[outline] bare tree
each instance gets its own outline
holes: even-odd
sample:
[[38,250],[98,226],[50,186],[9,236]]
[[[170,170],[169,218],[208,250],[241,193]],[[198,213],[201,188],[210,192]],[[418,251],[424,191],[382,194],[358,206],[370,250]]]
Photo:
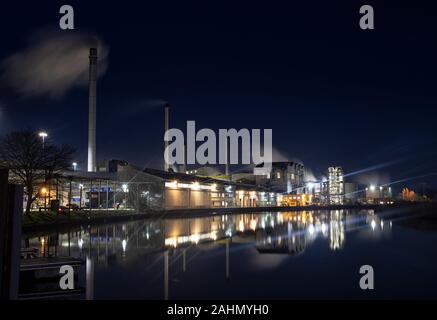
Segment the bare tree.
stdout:
[[25,192],[27,199],[26,214],[29,214],[32,203],[37,199],[40,185],[47,185],[58,171],[69,169],[71,167],[71,163],[74,152],[73,148],[67,145],[63,145],[60,147],[54,145],[48,141],[43,144],[37,133],[29,129],[10,133],[3,138],[0,142],[0,167],[9,169],[12,173],[12,180],[16,183],[25,185]]

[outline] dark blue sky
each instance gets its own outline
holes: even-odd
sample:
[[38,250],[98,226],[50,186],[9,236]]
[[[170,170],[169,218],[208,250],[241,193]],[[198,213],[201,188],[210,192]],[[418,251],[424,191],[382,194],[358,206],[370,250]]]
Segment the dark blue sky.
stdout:
[[[331,165],[341,165],[348,173],[393,161],[399,162],[377,170],[385,179],[398,180],[437,172],[436,95],[437,63],[436,10],[429,2],[377,1],[291,1],[237,2],[208,1],[198,2],[126,1],[113,3],[108,1],[68,1],[75,9],[75,30],[70,32],[93,32],[109,47],[107,72],[98,80],[98,158],[122,158],[139,165],[158,166],[162,160],[162,112],[155,101],[166,100],[172,104],[172,125],[183,129],[187,120],[196,120],[198,127],[219,128],[272,128],[274,147],[286,156],[299,158],[318,175]],[[86,87],[76,87],[57,99],[41,96],[23,97],[3,84],[0,94],[0,134],[22,127],[45,128],[56,142],[70,143],[78,149],[77,160],[84,166],[86,158],[88,93]],[[58,9],[66,1],[10,2],[3,1],[0,12],[0,27],[2,38],[0,60],[25,49],[27,40],[37,29],[58,27]],[[359,7],[364,4],[372,4],[375,10],[375,30],[365,32],[359,28]],[[423,181],[433,186],[437,175],[404,183],[415,186]]]

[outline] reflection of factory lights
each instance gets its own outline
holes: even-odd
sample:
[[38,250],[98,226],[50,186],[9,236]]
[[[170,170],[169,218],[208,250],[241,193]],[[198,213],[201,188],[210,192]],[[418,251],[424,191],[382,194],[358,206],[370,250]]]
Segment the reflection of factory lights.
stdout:
[[84,242],[82,238],[81,237],[78,241],[78,245],[81,250],[83,246],[83,244]]
[[198,234],[194,234],[190,236],[190,241],[195,244],[198,244],[200,240],[200,235]]
[[127,241],[125,240],[122,241],[122,247],[124,253],[126,250],[127,245]]
[[384,227],[384,223],[381,219],[381,228],[383,231]]
[[376,227],[376,223],[375,220],[372,220],[371,223],[371,227],[373,231],[374,231]]
[[390,228],[392,228],[392,221],[390,221]]
[[314,235],[315,231],[314,225],[312,224],[310,224],[308,228],[308,231],[310,235]]
[[257,220],[256,219],[252,219],[250,223],[250,228],[254,231],[256,230],[257,222]]
[[147,231],[146,235],[146,239],[149,240],[150,239],[150,235]]
[[176,248],[177,246],[177,239],[176,237],[172,237],[174,238],[165,239],[165,244],[166,246],[170,246]]
[[244,230],[244,221],[241,219],[239,222],[239,231],[243,232]]
[[324,223],[322,223],[321,228],[322,233],[325,234],[327,233],[328,229],[326,224]]

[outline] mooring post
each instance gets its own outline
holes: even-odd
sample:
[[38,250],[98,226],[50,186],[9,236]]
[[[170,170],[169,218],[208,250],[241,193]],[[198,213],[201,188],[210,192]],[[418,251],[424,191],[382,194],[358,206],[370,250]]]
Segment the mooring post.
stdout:
[[169,290],[168,292],[169,286],[169,253],[167,249],[163,254],[164,258],[164,300],[168,300],[169,296]]
[[1,169],[0,172],[0,299],[5,300],[18,298],[20,263],[21,235],[21,216],[23,212],[23,187],[8,184],[8,170]]

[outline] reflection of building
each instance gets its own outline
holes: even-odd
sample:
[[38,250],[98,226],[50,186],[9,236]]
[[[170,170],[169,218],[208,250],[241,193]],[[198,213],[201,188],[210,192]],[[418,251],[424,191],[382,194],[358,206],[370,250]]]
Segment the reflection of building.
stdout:
[[304,175],[305,173],[303,164],[295,162],[273,162],[271,168],[264,168],[264,164],[257,165],[254,169],[254,174],[256,177],[256,185],[266,187],[273,191],[283,193],[295,193],[304,187]]
[[93,227],[76,231],[29,238],[23,237],[23,247],[32,247],[39,248],[40,254],[45,256],[54,255],[79,257],[90,256],[96,257],[96,263],[113,264],[123,263],[129,259],[134,259],[140,254],[149,258],[168,250],[172,256],[181,256],[177,254],[191,246],[203,246],[203,248],[213,248],[224,244],[224,239],[231,239],[231,243],[241,243],[254,244],[260,254],[282,254],[297,255],[303,252],[319,237],[329,242],[330,250],[338,250],[344,247],[346,232],[368,225],[374,233],[390,228],[391,224],[385,223],[370,211],[365,210],[354,212],[340,210],[330,211],[309,211],[274,213],[263,213],[211,216],[198,218],[166,219],[138,221]]
[[333,251],[334,250],[342,249],[344,245],[345,241],[345,232],[344,219],[344,215],[342,210],[335,210],[330,213],[330,222],[329,227],[330,225],[329,231],[330,247]]
[[305,225],[301,223],[288,221],[288,223],[280,224],[275,228],[270,230],[268,229],[259,229],[256,233],[256,245],[257,251],[261,254],[282,254],[297,255],[305,251],[307,241],[305,232],[301,232],[305,229]]

